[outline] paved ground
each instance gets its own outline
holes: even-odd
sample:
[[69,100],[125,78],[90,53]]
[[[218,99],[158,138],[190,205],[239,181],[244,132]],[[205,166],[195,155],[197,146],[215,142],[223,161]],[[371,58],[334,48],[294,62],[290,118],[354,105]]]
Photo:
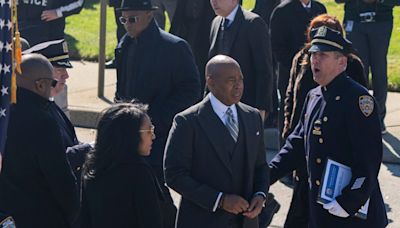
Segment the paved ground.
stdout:
[[[69,71],[71,76],[68,82],[69,86],[69,98],[72,120],[76,126],[84,127],[88,128],[77,128],[78,137],[82,141],[87,142],[95,140],[95,131],[90,128],[94,128],[98,114],[101,110],[109,106],[112,100],[115,89],[115,70],[106,70],[105,87],[105,97],[101,99],[97,97],[97,64],[88,62],[73,62],[74,68]],[[400,228],[400,198],[398,194],[400,187],[400,93],[389,93],[387,105],[387,115],[386,122],[388,133],[383,137],[384,147],[384,162],[381,167],[379,178],[390,221],[389,228]],[[291,197],[291,190],[281,183],[277,183],[270,188],[281,204],[281,209],[274,218],[270,227],[283,227],[283,225]],[[274,140],[277,131],[269,129],[266,135],[267,143],[268,148],[272,150],[267,153],[269,158],[273,157],[277,144]],[[179,202],[179,194],[174,194],[175,201]]]
[[[390,221],[388,228],[400,228],[400,199],[399,195],[400,183],[400,165],[394,164],[382,163],[379,178],[381,188],[388,213],[388,217]],[[292,190],[279,182],[278,182],[271,187],[271,193],[272,191],[281,205],[281,208],[274,218],[269,228],[279,228],[283,227],[283,226],[291,199]],[[81,128],[76,128],[77,130],[78,138],[82,141],[89,142],[95,140],[95,131],[91,129]],[[176,203],[178,203],[180,197],[176,192],[173,196]],[[269,152],[267,156],[270,158],[274,156],[275,152]]]

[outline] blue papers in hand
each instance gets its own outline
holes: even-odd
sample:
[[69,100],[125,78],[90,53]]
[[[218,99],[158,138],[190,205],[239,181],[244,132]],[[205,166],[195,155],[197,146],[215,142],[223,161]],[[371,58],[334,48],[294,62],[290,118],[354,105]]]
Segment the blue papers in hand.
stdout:
[[[352,175],[351,168],[345,165],[330,159],[328,159],[326,165],[323,177],[323,180],[320,188],[317,202],[323,204],[329,203],[334,200],[337,196],[341,195],[342,189],[346,187],[350,182]],[[367,217],[369,202],[369,198],[366,203],[362,207],[354,216],[358,217],[362,219],[366,219]]]

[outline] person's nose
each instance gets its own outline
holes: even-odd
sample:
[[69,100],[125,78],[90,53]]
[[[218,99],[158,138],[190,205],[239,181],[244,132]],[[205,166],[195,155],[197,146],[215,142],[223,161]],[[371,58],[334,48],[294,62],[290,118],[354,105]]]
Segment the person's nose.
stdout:
[[65,72],[63,76],[64,79],[68,79],[69,77],[69,76],[68,72]]
[[312,55],[310,59],[311,64],[317,64],[319,62],[319,58],[318,55]]
[[216,2],[218,1],[215,0],[210,0],[211,7],[212,6],[216,7],[214,6],[216,6]]

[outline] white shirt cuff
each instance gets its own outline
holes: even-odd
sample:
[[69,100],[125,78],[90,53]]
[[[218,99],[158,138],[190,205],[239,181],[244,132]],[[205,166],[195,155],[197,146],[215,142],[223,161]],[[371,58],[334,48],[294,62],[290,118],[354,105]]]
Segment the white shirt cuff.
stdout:
[[220,192],[219,193],[216,200],[212,211],[215,212],[218,207],[220,201],[223,194],[224,193]]
[[64,17],[63,16],[63,14],[61,9],[59,8],[60,9],[56,9],[56,11],[58,18]]
[[254,196],[258,195],[262,195],[264,198],[265,200],[267,198],[266,194],[264,192],[258,191],[260,192],[256,192],[254,195]]

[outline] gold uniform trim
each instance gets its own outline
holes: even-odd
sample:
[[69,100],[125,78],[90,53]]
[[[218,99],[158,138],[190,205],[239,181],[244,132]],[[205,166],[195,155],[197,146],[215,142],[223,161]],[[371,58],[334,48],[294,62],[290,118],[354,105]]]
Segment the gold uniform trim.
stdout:
[[67,54],[65,55],[58,56],[51,58],[47,59],[50,61],[57,61],[63,59],[69,58],[69,55]]
[[321,43],[333,46],[338,48],[342,50],[344,49],[342,45],[340,45],[337,43],[330,41],[322,39],[313,39],[311,43],[311,44],[320,43]]

